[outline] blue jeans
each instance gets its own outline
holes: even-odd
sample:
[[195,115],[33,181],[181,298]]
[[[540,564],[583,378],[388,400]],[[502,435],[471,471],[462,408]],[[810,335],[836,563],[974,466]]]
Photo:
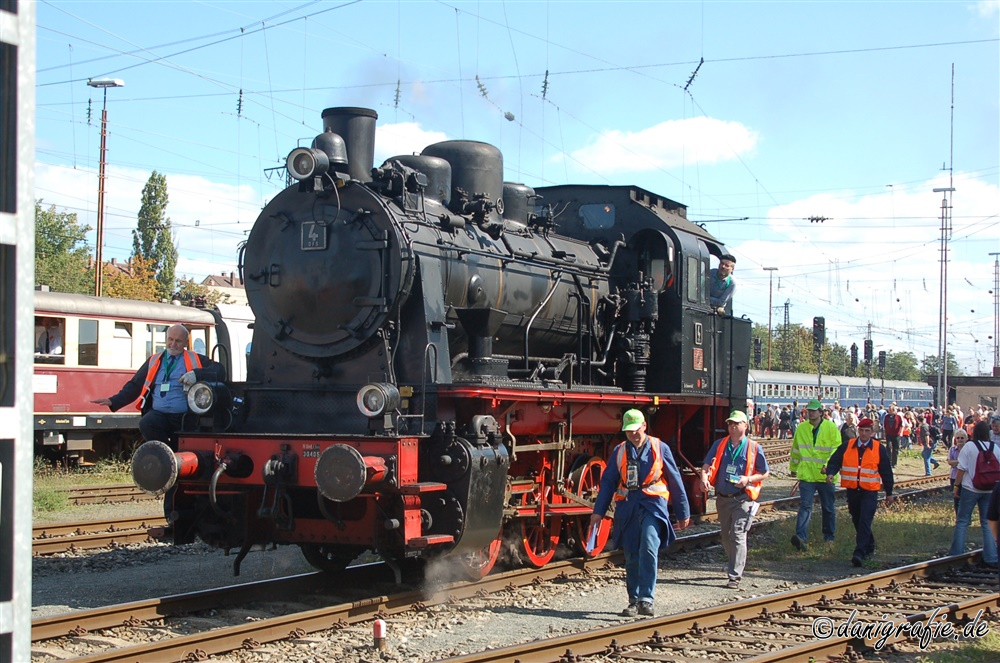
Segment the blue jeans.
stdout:
[[998,560],[997,542],[992,535],[988,525],[986,516],[991,494],[991,492],[976,492],[962,487],[959,505],[959,510],[949,555],[956,555],[965,553],[966,533],[971,521],[973,509],[978,505],[983,544],[982,560],[987,563],[995,564]]
[[796,524],[796,535],[805,543],[808,539],[808,528],[812,513],[814,497],[817,492],[819,493],[822,513],[822,532],[825,541],[832,541],[835,537],[836,523],[834,485],[824,482],[812,482],[800,481],[799,488],[801,499]]
[[926,477],[931,475],[931,464],[933,464],[936,469],[939,463],[932,458],[933,450],[936,445],[936,441],[928,448],[925,444],[922,451],[922,456],[924,463]]
[[626,545],[624,549],[627,590],[630,604],[641,602],[653,602],[655,588],[657,580],[658,556],[661,522],[644,508],[638,508],[635,515],[639,517],[638,548]]

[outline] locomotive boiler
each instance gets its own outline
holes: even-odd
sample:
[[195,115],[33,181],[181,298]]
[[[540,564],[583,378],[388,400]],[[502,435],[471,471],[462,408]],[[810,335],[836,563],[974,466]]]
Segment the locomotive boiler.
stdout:
[[731,409],[745,404],[750,322],[711,310],[708,303],[708,259],[725,251],[716,238],[686,219],[684,205],[633,186],[567,185],[536,188],[504,181],[502,153],[490,144],[448,140],[374,166],[375,111],[361,108],[333,108],[323,111],[323,130],[308,148],[293,149],[285,164],[293,182],[263,209],[240,253],[240,270],[256,320],[245,383],[195,384],[188,397],[191,408],[177,452],[154,440],[141,446],[132,462],[135,479],[146,491],[173,495],[172,539],[180,544],[198,537],[215,546],[239,549],[234,569],[255,544],[297,544],[318,569],[341,569],[363,551],[374,551],[397,569],[404,560],[450,555],[475,578],[491,570],[506,540],[525,562],[542,567],[562,545],[581,554],[597,554],[607,540],[609,524],[601,529],[596,550],[582,546],[602,470],[626,408],[645,410],[652,433],[672,445],[696,513],[705,509],[696,470]]

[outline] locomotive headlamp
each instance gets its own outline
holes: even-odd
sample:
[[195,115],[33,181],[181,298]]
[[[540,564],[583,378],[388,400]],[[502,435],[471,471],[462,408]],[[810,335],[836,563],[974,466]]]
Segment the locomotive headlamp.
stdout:
[[386,383],[371,383],[359,390],[357,397],[357,405],[361,413],[365,416],[371,418],[380,416],[399,407],[401,403],[401,397],[399,391],[394,385]]
[[286,159],[286,168],[293,178],[300,181],[306,180],[326,173],[329,169],[330,164],[328,155],[320,149],[299,147],[293,150]]
[[216,407],[225,407],[231,399],[229,391],[223,383],[205,382],[198,382],[190,388],[187,394],[187,401],[189,409],[197,415],[205,415],[211,413]]

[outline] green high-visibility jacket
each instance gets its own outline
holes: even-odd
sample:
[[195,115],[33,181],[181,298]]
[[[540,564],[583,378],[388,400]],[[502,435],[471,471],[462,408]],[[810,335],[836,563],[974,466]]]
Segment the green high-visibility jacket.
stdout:
[[809,482],[826,482],[826,476],[822,471],[829,459],[835,452],[841,444],[841,437],[836,425],[831,420],[822,419],[818,428],[818,432],[814,437],[814,427],[808,420],[801,422],[796,429],[791,450],[789,468],[791,474],[795,475],[798,480]]

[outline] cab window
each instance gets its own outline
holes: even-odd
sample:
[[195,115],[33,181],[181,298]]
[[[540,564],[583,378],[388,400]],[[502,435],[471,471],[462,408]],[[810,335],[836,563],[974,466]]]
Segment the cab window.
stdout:
[[615,208],[614,204],[608,203],[603,204],[589,204],[581,205],[579,209],[579,215],[583,222],[583,226],[588,229],[595,230],[605,229],[613,227],[615,223]]
[[703,262],[696,256],[687,256],[687,272],[686,276],[687,290],[687,299],[691,302],[698,302],[703,303],[705,300],[704,289],[704,285],[707,281],[706,273]]
[[79,322],[78,345],[78,365],[85,366],[94,366],[98,365],[98,321],[90,319],[81,319]]

